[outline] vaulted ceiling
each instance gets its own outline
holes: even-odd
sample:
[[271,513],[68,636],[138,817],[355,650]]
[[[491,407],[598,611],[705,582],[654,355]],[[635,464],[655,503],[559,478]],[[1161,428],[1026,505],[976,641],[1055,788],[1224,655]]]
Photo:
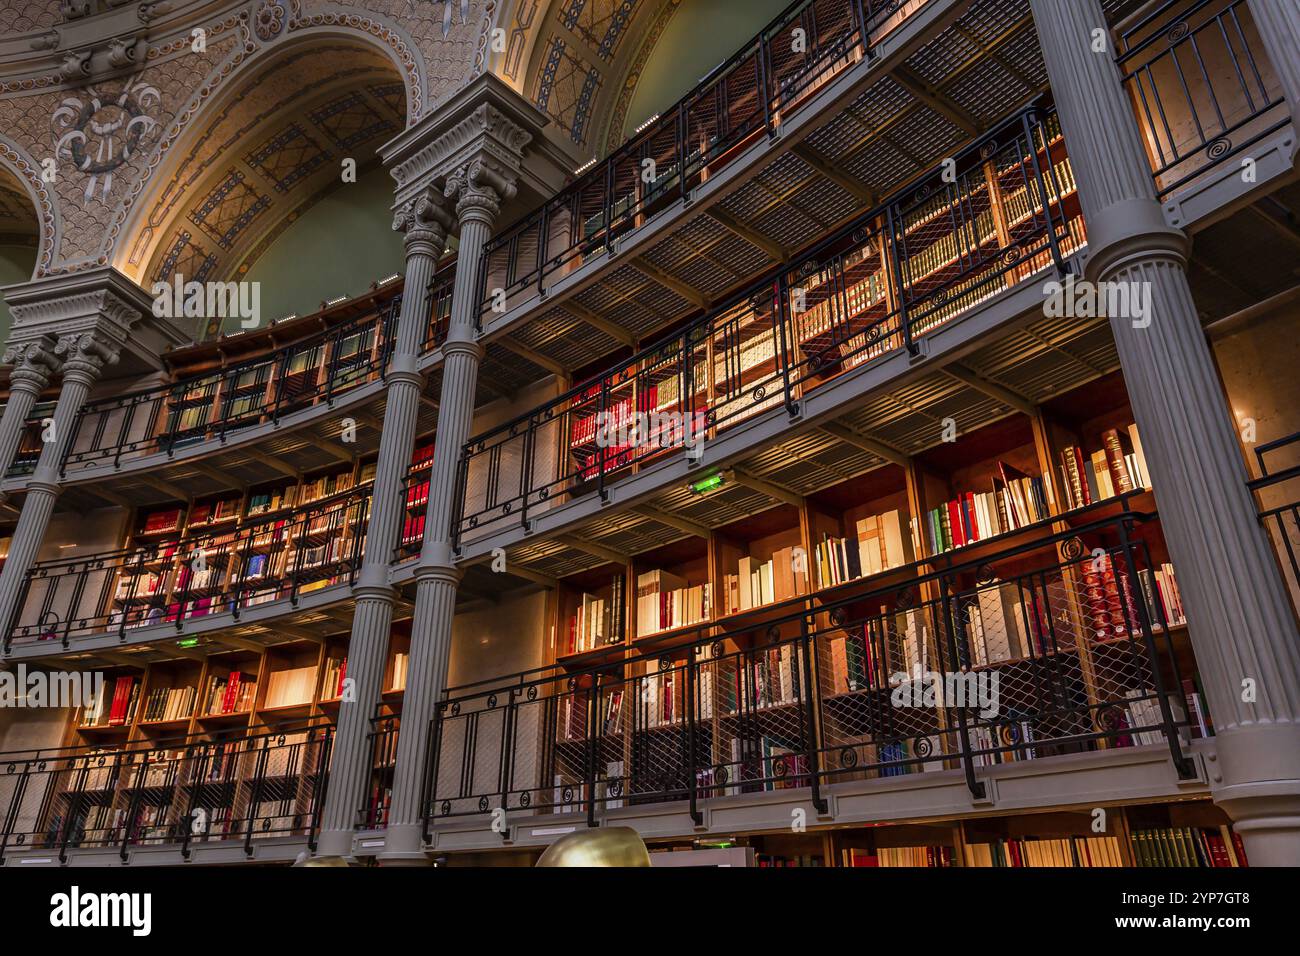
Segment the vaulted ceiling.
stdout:
[[126,266],[143,285],[180,275],[186,281],[239,279],[265,250],[304,210],[334,189],[345,187],[345,160],[354,161],[358,175],[377,162],[376,148],[406,127],[405,84],[388,59],[372,49],[343,39],[324,39],[289,47],[239,84],[168,154],[168,165],[155,180],[158,185],[134,232]]
[[550,135],[585,156],[602,155],[625,138],[623,120],[639,70],[662,30],[684,0],[514,0],[513,8],[501,22],[508,23],[505,50],[496,54],[489,64],[505,80],[542,110],[551,119]]
[[0,245],[36,246],[39,238],[39,223],[31,199],[23,186],[6,167],[0,165]]

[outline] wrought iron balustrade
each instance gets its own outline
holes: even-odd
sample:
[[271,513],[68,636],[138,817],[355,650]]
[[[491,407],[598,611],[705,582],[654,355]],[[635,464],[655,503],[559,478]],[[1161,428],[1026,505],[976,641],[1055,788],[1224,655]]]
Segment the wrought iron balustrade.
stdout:
[[426,288],[425,313],[428,317],[425,334],[422,341],[422,351],[429,352],[441,346],[446,338],[450,318],[455,274],[454,263],[436,272]]
[[131,847],[174,846],[188,857],[195,845],[240,840],[247,855],[252,855],[255,841],[266,838],[303,836],[313,850],[325,796],[333,733],[331,725],[311,723],[288,729],[231,738],[144,742],[110,750],[70,748],[64,750],[0,754],[0,858],[17,850],[57,851],[62,862],[70,849],[117,849],[125,861]]
[[835,376],[902,348],[915,351],[915,341],[988,298],[1050,270],[1065,271],[1065,259],[1087,241],[1066,146],[1053,110],[1036,107],[1010,118],[932,173],[826,239],[792,266],[764,278],[709,313],[588,382],[467,442],[462,451],[454,534],[461,540],[523,522],[570,496],[599,492],[642,464],[711,439],[753,415],[781,406],[793,408],[806,394]]
[[1260,477],[1248,483],[1256,496],[1260,517],[1270,538],[1292,598],[1293,609],[1300,613],[1300,499],[1300,432],[1256,446],[1255,451]]
[[353,579],[359,569],[370,512],[372,489],[369,484],[292,508],[245,518],[236,526],[220,525],[194,532],[184,538],[91,555],[36,563],[27,575],[5,643],[59,640],[66,648],[74,638],[115,632],[123,637],[134,628],[169,625],[181,631],[188,621],[226,612],[235,616],[256,605],[284,599],[296,602],[302,594]]
[[508,309],[543,287],[552,275],[574,270],[588,258],[607,250],[612,242],[720,171],[761,135],[774,132],[782,121],[805,106],[812,92],[857,61],[870,56],[878,41],[921,5],[914,0],[798,0],[669,109],[646,124],[612,154],[589,169],[539,209],[497,234],[485,248],[482,313],[501,305],[496,290],[500,290]]
[[827,784],[944,770],[962,770],[972,791],[980,792],[982,767],[1077,752],[1152,744],[1166,745],[1183,773],[1182,734],[1187,721],[1172,634],[1182,624],[1168,613],[1145,530],[1150,516],[1131,512],[1124,500],[1071,513],[1069,530],[1053,532],[1052,521],[1010,536],[999,550],[963,558],[960,553],[912,566],[903,581],[891,573],[887,587],[866,581],[700,627],[671,642],[635,647],[627,658],[568,672],[557,667],[449,693],[432,725],[425,786],[426,826],[445,818],[491,813],[595,815],[643,803],[682,801],[698,819],[700,801],[750,793],[807,788],[816,802]]
[[1246,0],[1171,0],[1120,32],[1118,61],[1147,149],[1159,193],[1163,197],[1181,189],[1211,169],[1238,156],[1290,122],[1279,82],[1264,49]]
[[[279,421],[284,416],[318,404],[330,405],[338,396],[384,375],[393,346],[401,299],[398,293],[375,312],[254,359],[150,389],[87,403],[78,415],[61,466],[63,474],[107,463],[119,466],[125,460],[175,451],[199,444],[224,442],[246,428]],[[9,474],[32,470],[38,451],[18,459]],[[28,419],[28,431],[40,435],[40,418]]]
[[367,748],[371,755],[371,769],[369,785],[366,790],[364,806],[358,808],[358,827],[367,830],[381,829],[387,826],[390,808],[394,769],[396,765],[397,741],[400,725],[400,715],[388,715],[371,719],[371,730],[367,736]]

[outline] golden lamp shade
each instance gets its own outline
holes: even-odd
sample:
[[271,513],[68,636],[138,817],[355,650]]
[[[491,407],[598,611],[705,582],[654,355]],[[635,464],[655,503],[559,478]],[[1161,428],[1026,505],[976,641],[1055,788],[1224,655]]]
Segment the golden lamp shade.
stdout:
[[537,867],[649,867],[651,863],[647,847],[635,829],[627,827],[602,827],[575,832],[564,836],[549,846],[537,863]]

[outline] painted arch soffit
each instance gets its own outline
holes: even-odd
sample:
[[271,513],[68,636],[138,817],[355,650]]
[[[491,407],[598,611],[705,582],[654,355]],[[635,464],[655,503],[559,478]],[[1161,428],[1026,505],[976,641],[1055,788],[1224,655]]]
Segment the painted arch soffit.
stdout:
[[[60,71],[59,36],[65,24],[59,1],[4,4],[3,23],[15,33],[30,32],[32,50],[49,42],[49,52],[9,58],[0,43],[0,125],[10,146],[0,137],[0,159],[16,169],[24,156],[51,207],[40,223],[51,226],[48,247],[38,260],[37,276],[112,264],[143,282],[159,257],[158,249],[179,235],[168,227],[189,220],[191,240],[217,272],[235,272],[277,230],[322,194],[300,165],[313,163],[308,139],[323,133],[322,152],[352,149],[368,159],[378,143],[420,118],[427,106],[460,86],[475,72],[475,52],[483,49],[500,0],[242,0],[170,0],[166,13],[150,24],[142,67],[92,83],[66,83]],[[231,102],[246,101],[271,124],[283,119],[254,88],[286,49],[299,44],[317,47],[316,81],[296,106],[306,123],[301,132],[257,126],[230,140]],[[244,164],[254,140],[264,146],[280,133],[297,142],[296,159],[266,160],[272,168],[258,181]],[[326,49],[331,43],[350,47],[342,60]],[[202,51],[193,44],[193,30],[203,30]],[[232,162],[224,168],[215,156],[224,150]]]
[[623,121],[640,66],[670,17],[685,0],[506,0],[493,28],[501,30],[485,59],[488,67],[540,109],[549,119],[547,135],[586,155],[602,155],[624,139]]

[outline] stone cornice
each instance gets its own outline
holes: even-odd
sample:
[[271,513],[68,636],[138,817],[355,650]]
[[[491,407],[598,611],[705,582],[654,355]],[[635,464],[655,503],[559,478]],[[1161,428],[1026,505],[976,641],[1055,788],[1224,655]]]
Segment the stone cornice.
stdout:
[[442,183],[457,170],[476,160],[486,160],[502,175],[512,179],[517,178],[523,165],[525,148],[539,136],[545,120],[541,113],[493,75],[484,74],[452,96],[433,106],[424,119],[382,147],[380,153],[395,179],[398,204],[408,202],[429,186]]
[[153,298],[115,268],[104,268],[50,277],[9,286],[1,290],[14,319],[8,343],[10,349],[23,349],[31,343],[52,338],[61,341],[92,333],[149,365],[158,365],[158,354],[162,349],[189,342],[183,331],[166,320],[153,317]]

